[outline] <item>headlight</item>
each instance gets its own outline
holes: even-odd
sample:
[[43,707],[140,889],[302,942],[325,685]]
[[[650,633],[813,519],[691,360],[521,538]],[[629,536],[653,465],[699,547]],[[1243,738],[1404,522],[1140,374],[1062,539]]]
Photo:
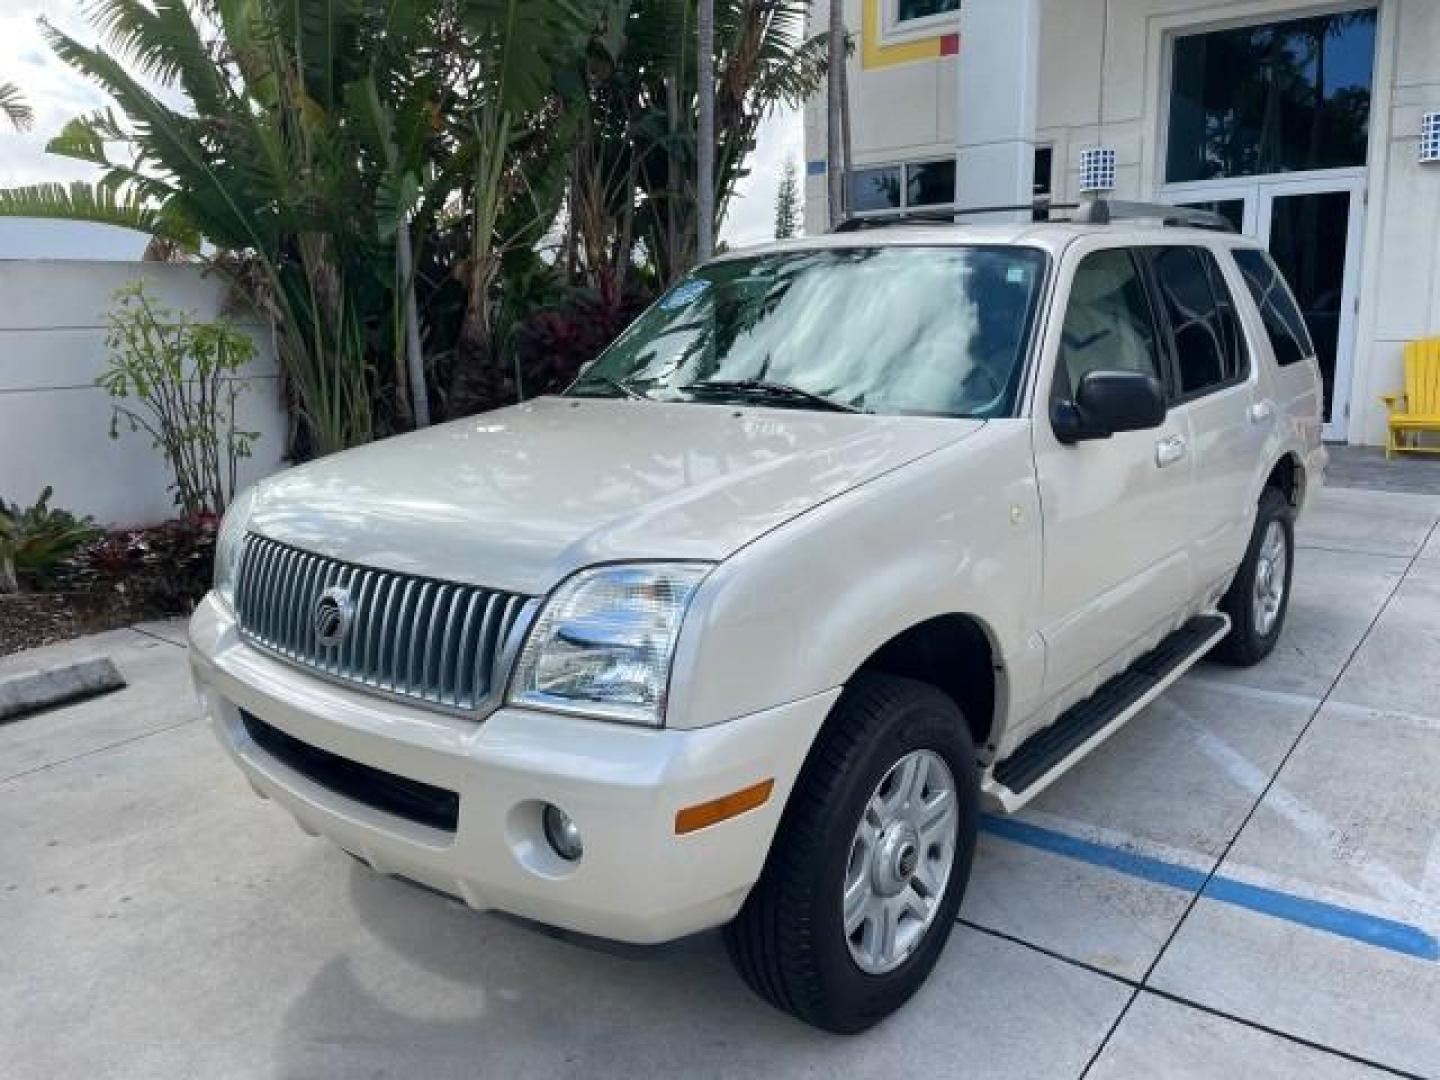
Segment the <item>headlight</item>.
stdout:
[[656,726],[663,724],[666,692],[674,649],[685,612],[695,591],[711,567],[703,564],[632,564],[601,567],[577,573],[561,585],[543,607],[526,640],[510,690],[511,702],[587,714],[607,719]]
[[241,553],[249,521],[254,489],[250,487],[233,500],[224,517],[216,539],[213,587],[218,596],[229,606],[233,608]]

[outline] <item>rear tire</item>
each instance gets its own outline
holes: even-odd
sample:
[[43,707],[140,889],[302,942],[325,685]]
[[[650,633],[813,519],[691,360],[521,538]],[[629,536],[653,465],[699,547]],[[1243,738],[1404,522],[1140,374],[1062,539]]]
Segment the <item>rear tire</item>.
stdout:
[[1262,494],[1253,533],[1244,560],[1220,606],[1233,622],[1230,632],[1212,651],[1212,658],[1236,666],[1252,666],[1267,657],[1279,639],[1288,609],[1294,561],[1294,508],[1282,492],[1268,486]]
[[973,744],[965,718],[952,699],[928,684],[892,676],[861,674],[845,690],[803,767],[760,879],[724,935],[731,958],[746,983],[766,1001],[821,1029],[844,1034],[863,1031],[905,1004],[929,975],[951,933],[969,876],[978,826],[978,781]]

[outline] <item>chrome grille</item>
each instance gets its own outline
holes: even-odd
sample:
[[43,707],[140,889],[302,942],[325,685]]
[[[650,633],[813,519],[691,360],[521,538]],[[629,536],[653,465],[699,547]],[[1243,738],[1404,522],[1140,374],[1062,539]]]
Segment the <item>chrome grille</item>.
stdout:
[[[235,602],[242,635],[250,642],[321,674],[381,691],[456,710],[472,711],[485,702],[498,676],[500,659],[529,597],[362,567],[306,552],[252,533],[245,538]],[[314,621],[316,603],[327,590],[338,587],[348,590],[352,607],[348,632],[337,646],[319,644]]]

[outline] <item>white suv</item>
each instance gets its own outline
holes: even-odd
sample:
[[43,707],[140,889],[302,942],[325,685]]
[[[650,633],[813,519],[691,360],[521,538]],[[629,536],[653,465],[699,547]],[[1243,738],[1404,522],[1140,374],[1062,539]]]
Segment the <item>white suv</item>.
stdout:
[[1219,231],[1138,221],[1105,224],[889,226],[739,252],[699,268],[649,310],[565,393],[321,459],[260,484],[235,503],[222,530],[215,585],[189,627],[195,681],[222,740],[256,790],[378,871],[564,929],[649,944],[721,925],[741,974],[768,1001],[830,1031],[860,1031],[900,1006],[925,979],[949,936],[970,871],[980,807],[1011,813],[1055,780],[1207,653],[1244,665],[1264,658],[1282,630],[1293,562],[1292,521],[1321,476],[1321,380],[1297,305],[1262,247]]

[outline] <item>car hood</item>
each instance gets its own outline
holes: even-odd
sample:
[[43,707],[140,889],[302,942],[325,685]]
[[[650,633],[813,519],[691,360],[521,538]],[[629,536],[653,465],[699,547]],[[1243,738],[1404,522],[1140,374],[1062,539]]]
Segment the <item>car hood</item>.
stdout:
[[603,399],[572,399],[551,397],[371,444],[290,470],[264,483],[256,494],[249,528],[274,540],[353,563],[538,595],[584,564],[633,559],[721,560],[765,533],[841,493],[975,432],[983,422]]

